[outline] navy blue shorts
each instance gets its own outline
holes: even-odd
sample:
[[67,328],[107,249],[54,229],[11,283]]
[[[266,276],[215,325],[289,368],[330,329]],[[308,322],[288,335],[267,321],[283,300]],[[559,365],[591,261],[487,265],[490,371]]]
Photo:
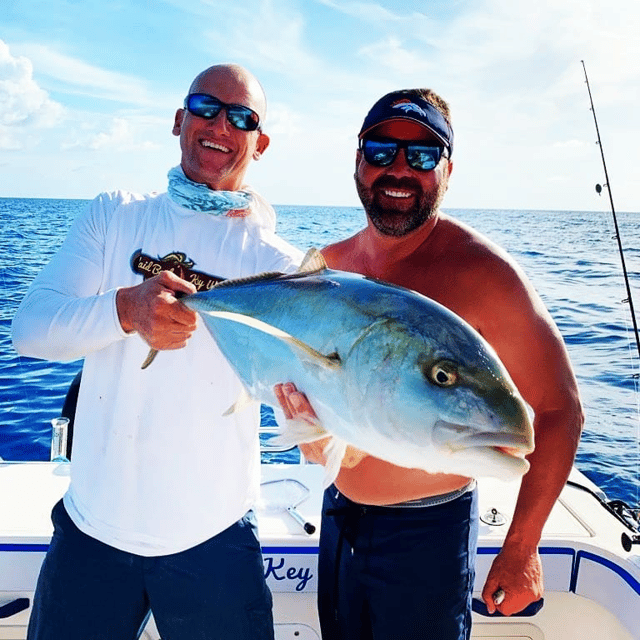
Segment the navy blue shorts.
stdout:
[[318,587],[319,610],[323,640],[469,640],[471,631],[471,600],[474,581],[478,528],[476,489],[443,504],[421,507],[381,507],[360,505],[350,501],[332,485],[325,492],[320,540]]
[[39,577],[28,633],[28,640],[134,640],[150,608],[161,636],[165,640],[273,640],[272,595],[266,585],[260,547],[254,517],[252,512],[224,531],[207,541],[187,551],[164,556],[146,557],[124,552],[102,543],[83,533],[73,523],[60,501],[53,509],[54,534]]

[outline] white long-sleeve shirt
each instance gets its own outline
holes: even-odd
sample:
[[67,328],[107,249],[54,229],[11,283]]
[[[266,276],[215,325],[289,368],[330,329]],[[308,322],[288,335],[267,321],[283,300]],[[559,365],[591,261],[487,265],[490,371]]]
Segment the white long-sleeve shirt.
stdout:
[[141,283],[143,276],[132,268],[132,259],[139,254],[156,261],[180,253],[196,272],[227,278],[243,277],[265,271],[293,271],[303,254],[248,218],[216,216],[188,210],[172,202],[166,194],[142,196],[119,192],[98,196],[76,220],[60,250],[33,282],[13,321],[13,339],[16,350],[23,355],[52,360],[85,359],[75,421],[70,486],[63,502],[75,524],[88,535],[122,550],[146,556],[171,554],[193,547],[230,526],[252,506],[259,490],[258,404],[223,418],[241,391],[241,384],[201,322],[184,349],[160,352],[149,369],[140,369],[150,347],[136,334],[126,335],[119,322],[115,301],[116,289]]

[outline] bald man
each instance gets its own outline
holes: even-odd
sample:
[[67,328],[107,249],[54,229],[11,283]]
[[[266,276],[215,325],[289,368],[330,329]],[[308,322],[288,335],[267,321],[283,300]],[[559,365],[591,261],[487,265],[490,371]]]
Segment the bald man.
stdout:
[[[262,559],[252,507],[259,491],[259,406],[230,416],[222,415],[239,395],[241,384],[205,329],[198,326],[195,313],[179,303],[178,295],[207,289],[221,278],[240,278],[264,271],[293,271],[303,256],[274,235],[275,215],[271,207],[244,182],[248,166],[265,152],[270,142],[263,128],[267,102],[262,87],[253,75],[238,65],[216,65],[197,75],[175,117],[172,133],[180,138],[181,164],[170,170],[167,193],[140,195],[122,191],[101,194],[77,217],[61,249],[33,282],[13,321],[13,343],[20,354],[51,360],[85,359],[76,412],[70,488],[53,510],[54,536],[40,574],[28,634],[29,640],[133,640],[151,609],[161,636],[175,640],[222,638],[261,640],[273,638],[271,596],[264,579]],[[141,366],[150,347],[160,352],[152,365],[142,371]]]

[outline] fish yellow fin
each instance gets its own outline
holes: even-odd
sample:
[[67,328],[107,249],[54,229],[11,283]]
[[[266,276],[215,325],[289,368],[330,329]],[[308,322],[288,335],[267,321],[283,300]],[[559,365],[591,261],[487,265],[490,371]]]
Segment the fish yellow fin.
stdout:
[[287,446],[297,446],[298,444],[312,442],[326,437],[330,435],[324,428],[319,420],[308,418],[308,420],[292,419],[286,420],[279,433],[271,438],[270,442],[278,445]]
[[295,273],[300,274],[304,274],[313,273],[327,269],[328,267],[322,253],[317,249],[312,247],[306,253],[300,266]]
[[347,450],[348,443],[340,438],[327,432],[318,419],[307,418],[306,420],[295,419],[291,420],[286,420],[280,432],[271,439],[270,443],[288,447],[310,442],[329,437],[328,441],[323,450],[326,460],[323,482],[323,490],[333,483],[338,475]]
[[324,355],[309,345],[281,330],[273,326],[255,318],[241,314],[223,311],[200,311],[202,313],[243,324],[279,339],[286,343],[303,358],[305,361],[328,370],[335,370],[341,366],[341,362],[339,356],[335,354]]
[[253,403],[253,399],[250,395],[244,386],[241,392],[234,404],[227,409],[222,415],[226,417],[236,412],[240,411],[248,406]]
[[323,489],[328,488],[335,480],[340,470],[342,461],[345,455],[347,447],[347,442],[336,436],[332,436],[323,451],[326,457],[325,472],[323,479]]

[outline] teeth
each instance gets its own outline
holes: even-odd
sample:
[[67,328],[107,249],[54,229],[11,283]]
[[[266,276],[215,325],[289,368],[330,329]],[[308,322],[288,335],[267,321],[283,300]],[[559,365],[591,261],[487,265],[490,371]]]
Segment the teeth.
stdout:
[[386,190],[385,189],[384,194],[390,197],[401,198],[407,198],[412,196],[413,194],[410,192],[402,191],[398,191]]
[[210,141],[208,140],[202,140],[201,145],[205,147],[215,149],[221,151],[225,153],[228,153],[232,150],[227,147],[221,145]]

